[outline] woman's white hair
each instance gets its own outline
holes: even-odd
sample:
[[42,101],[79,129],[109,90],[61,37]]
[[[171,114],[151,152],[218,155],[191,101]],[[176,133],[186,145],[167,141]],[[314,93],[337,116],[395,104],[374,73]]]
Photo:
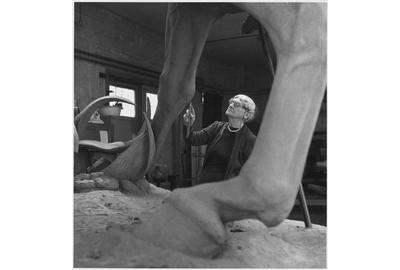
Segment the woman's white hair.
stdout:
[[253,120],[255,116],[256,111],[256,107],[255,103],[251,98],[247,96],[242,94],[238,94],[233,97],[234,100],[235,98],[239,99],[245,109],[249,112],[249,117],[244,121],[247,122]]

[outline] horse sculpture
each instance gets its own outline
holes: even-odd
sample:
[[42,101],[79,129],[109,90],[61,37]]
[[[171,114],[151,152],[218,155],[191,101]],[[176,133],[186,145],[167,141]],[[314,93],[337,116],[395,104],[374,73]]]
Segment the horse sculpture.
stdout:
[[[142,236],[161,246],[171,248],[197,256],[210,257],[217,255],[226,240],[225,223],[246,218],[257,218],[267,226],[277,226],[288,216],[294,204],[302,176],[306,158],[326,86],[326,52],[327,41],[326,20],[326,3],[235,3],[236,7],[249,13],[267,30],[275,49],[277,57],[277,67],[271,91],[253,152],[237,177],[225,181],[201,185],[183,189],[175,189],[149,221],[140,228]],[[165,61],[159,81],[158,106],[151,126],[155,142],[155,154],[150,163],[154,165],[173,123],[194,95],[197,66],[210,29],[215,20],[232,11],[231,5],[224,3],[169,3],[165,36]],[[104,174],[121,180],[121,175],[134,183],[144,174],[134,169],[144,167],[136,164],[149,161],[138,158],[133,144],[108,167],[104,170]]]

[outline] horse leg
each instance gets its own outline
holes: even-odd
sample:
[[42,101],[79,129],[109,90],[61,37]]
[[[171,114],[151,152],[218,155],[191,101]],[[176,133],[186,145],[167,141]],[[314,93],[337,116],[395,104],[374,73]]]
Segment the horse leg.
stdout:
[[238,176],[226,181],[201,185],[186,189],[176,189],[145,225],[141,229],[141,235],[161,246],[200,256],[214,257],[221,249],[222,244],[226,242],[225,222],[247,218],[257,218],[268,226],[275,226],[281,223],[288,215],[294,203],[303,172],[305,161],[326,85],[326,4],[302,3],[298,4],[288,3],[277,4],[255,3],[243,3],[239,6],[250,13],[268,30],[277,53],[278,63],[275,77],[267,106],[256,142],[252,153]]
[[152,124],[156,145],[155,161],[159,157],[161,148],[165,141],[172,125],[180,113],[193,97],[195,92],[195,87],[196,71],[202,51],[210,29],[212,25],[219,13],[218,9],[215,5],[190,3],[186,4],[180,4],[172,3],[168,5],[168,11],[166,25],[165,52],[165,60],[159,83],[158,97],[159,101]]
[[[268,226],[273,226],[278,224],[286,218],[292,209],[301,180],[309,147],[323,97],[326,84],[326,4],[307,3],[301,4],[287,3],[266,5],[262,3],[241,3],[240,7],[248,12],[258,20],[269,32],[277,53],[278,63],[277,69],[268,103],[253,152],[247,163],[244,165],[236,182],[232,180],[232,189],[226,188],[225,194],[233,194],[239,187],[248,186],[248,195],[256,198],[255,208],[256,216]],[[232,195],[226,197],[226,202],[235,208],[252,205],[244,202],[231,202]],[[236,217],[228,215],[223,216],[225,221]],[[256,209],[260,203],[264,211]]]
[[[146,190],[150,187],[144,177],[145,173],[152,169],[152,166],[159,156],[161,147],[165,141],[172,124],[184,107],[193,97],[195,90],[195,77],[198,63],[210,28],[218,13],[218,9],[214,5],[194,4],[170,4],[168,8],[165,54],[165,61],[162,72],[160,77],[158,97],[159,101],[152,124],[152,128],[147,128],[147,134],[150,140],[133,140],[129,148],[119,155],[117,159],[103,171],[106,175],[120,180],[123,189],[129,191]],[[155,140],[155,155],[145,152],[153,148],[151,144],[153,137]]]

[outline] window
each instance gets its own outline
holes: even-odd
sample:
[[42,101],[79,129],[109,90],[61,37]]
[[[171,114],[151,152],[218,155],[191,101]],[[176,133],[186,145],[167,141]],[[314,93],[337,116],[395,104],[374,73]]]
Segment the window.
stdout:
[[154,116],[158,103],[158,98],[157,94],[150,93],[146,93],[146,111],[149,112],[150,112],[150,120],[152,120]]
[[[125,98],[130,100],[134,103],[136,104],[135,99],[135,90],[127,88],[120,87],[113,85],[109,85],[109,96],[116,96]],[[136,117],[136,106],[124,102],[123,104],[122,102],[122,109],[120,114],[121,116],[132,117]],[[112,106],[116,104],[116,102],[110,102],[111,107]]]

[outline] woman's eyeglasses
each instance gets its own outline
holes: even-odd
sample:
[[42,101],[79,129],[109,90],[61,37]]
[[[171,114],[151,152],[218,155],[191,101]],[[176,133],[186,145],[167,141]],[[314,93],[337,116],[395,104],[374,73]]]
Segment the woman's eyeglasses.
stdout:
[[246,110],[248,110],[244,105],[244,104],[238,101],[231,99],[229,101],[229,105],[231,105],[232,104],[234,108],[238,108],[241,107]]

